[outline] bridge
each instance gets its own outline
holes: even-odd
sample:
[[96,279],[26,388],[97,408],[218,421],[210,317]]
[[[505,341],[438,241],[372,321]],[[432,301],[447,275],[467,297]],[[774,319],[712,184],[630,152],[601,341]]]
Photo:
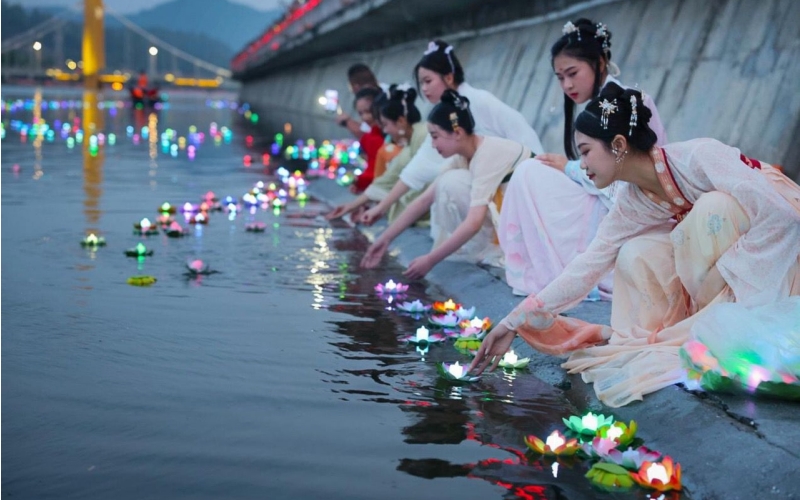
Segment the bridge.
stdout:
[[[140,47],[142,39],[148,48],[147,59],[148,75],[151,81],[158,81],[161,87],[235,88],[236,84],[231,79],[231,71],[190,54],[161,39],[119,13],[103,6],[102,1],[93,0],[99,4],[99,10],[92,10],[95,22],[99,21],[101,28],[106,15],[120,22],[124,30],[122,51],[123,65],[117,68],[102,68],[98,78],[101,84],[108,85],[114,90],[122,90],[130,79],[135,78],[141,66],[136,64],[142,57],[134,57],[132,50],[135,42]],[[2,42],[2,82],[43,82],[47,81],[78,82],[84,79],[84,60],[65,57],[64,42],[64,28],[70,21],[69,14],[86,7],[81,1],[67,11],[63,11],[35,26]],[[187,72],[179,69],[179,61],[187,63],[192,69]],[[88,39],[84,30],[84,46]]]

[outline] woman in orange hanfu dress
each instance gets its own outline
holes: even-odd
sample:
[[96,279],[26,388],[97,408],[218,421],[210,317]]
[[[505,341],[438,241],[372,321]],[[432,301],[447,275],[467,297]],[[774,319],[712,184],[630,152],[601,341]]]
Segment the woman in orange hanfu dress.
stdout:
[[[732,302],[750,306],[767,304],[800,294],[800,187],[770,165],[745,157],[738,149],[711,139],[698,139],[654,148],[656,136],[648,126],[650,113],[636,90],[623,89],[612,82],[592,101],[576,120],[576,141],[588,176],[601,189],[615,180],[628,181],[586,252],[571,262],[559,276],[538,294],[528,296],[492,330],[483,343],[470,369],[480,374],[490,364],[493,370],[517,334],[536,349],[551,354],[572,353],[563,366],[592,384],[600,400],[612,407],[621,406],[659,389],[685,380],[678,353],[695,321],[713,304]],[[615,278],[610,328],[558,315],[579,303],[612,267]]]

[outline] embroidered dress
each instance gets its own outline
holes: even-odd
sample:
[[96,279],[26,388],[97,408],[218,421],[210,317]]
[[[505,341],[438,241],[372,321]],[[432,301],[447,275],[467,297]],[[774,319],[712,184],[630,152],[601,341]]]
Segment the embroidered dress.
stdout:
[[469,162],[462,156],[451,157],[444,166],[443,171],[436,180],[436,192],[434,204],[431,208],[431,228],[434,241],[433,248],[437,248],[449,238],[460,224],[464,221],[471,207],[480,206],[490,206],[489,210],[480,231],[448,258],[456,260],[462,260],[475,263],[482,262],[492,265],[500,265],[501,252],[496,242],[494,225],[492,215],[492,206],[496,203],[498,190],[502,192],[504,183],[516,166],[531,155],[531,151],[526,147],[513,141],[496,137],[483,137],[473,157]]
[[[756,162],[761,168],[751,168],[739,150],[712,139],[698,139],[653,149],[657,177],[670,199],[666,200],[628,184],[619,193],[615,206],[604,220],[588,249],[567,265],[563,273],[539,293],[530,295],[501,322],[542,352],[557,354],[574,351],[563,366],[572,373],[581,373],[585,382],[593,382],[598,397],[609,406],[622,406],[660,388],[682,381],[685,374],[679,359],[679,349],[688,338],[693,321],[704,314],[708,305],[737,301],[751,306],[770,303],[800,293],[800,187],[770,165]],[[576,304],[614,267],[615,287],[610,328],[557,315]],[[712,299],[701,302],[699,292],[710,269],[715,265],[726,283]]]
[[[568,263],[587,249],[595,234],[600,223],[612,206],[615,187],[599,190],[580,168],[580,161],[568,161],[565,171],[566,176],[534,159],[519,166],[508,186],[498,227],[498,237],[505,256],[506,281],[517,293],[525,295],[539,292],[560,274]],[[651,98],[646,94],[642,102],[653,112],[649,125],[658,137],[657,145],[666,144],[666,134],[655,105]],[[612,276],[608,275],[599,284],[605,298],[609,298],[612,287]],[[622,86],[617,80],[609,76],[605,83],[613,82]]]

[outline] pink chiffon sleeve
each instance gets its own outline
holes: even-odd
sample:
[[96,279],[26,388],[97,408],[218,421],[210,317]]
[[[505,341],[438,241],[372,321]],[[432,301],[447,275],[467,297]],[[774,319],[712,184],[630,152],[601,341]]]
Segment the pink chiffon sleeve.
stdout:
[[626,185],[618,196],[617,203],[600,225],[596,236],[586,251],[569,263],[561,274],[538,294],[532,294],[525,299],[509,314],[500,322],[512,331],[522,327],[526,329],[543,330],[551,327],[559,313],[574,306],[584,299],[595,285],[613,268],[620,248],[625,242],[652,229],[668,222],[672,215],[669,211],[653,204],[637,188]]

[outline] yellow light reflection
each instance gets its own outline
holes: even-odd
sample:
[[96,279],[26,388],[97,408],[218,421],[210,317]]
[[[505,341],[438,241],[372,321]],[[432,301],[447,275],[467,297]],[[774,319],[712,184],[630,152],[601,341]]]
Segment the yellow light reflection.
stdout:
[[[86,234],[94,233],[100,234],[100,218],[102,214],[100,207],[100,201],[102,194],[102,189],[104,154],[104,148],[95,146],[93,150],[89,140],[85,140],[83,146],[84,200],[84,212],[86,219]],[[104,130],[104,113],[98,109],[98,103],[101,99],[96,91],[88,90],[84,92],[83,122],[85,129]]]

